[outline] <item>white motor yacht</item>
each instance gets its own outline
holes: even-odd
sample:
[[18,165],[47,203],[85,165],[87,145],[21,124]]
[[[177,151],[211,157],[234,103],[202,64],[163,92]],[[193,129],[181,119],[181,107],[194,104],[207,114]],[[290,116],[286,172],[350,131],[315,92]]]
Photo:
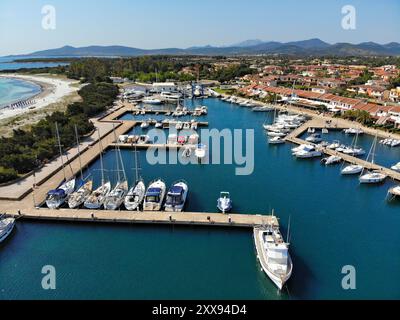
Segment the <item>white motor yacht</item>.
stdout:
[[160,211],[165,197],[166,190],[166,186],[164,182],[160,179],[153,181],[149,186],[146,192],[144,201],[143,210],[146,211]]
[[320,134],[317,134],[315,133],[305,139],[307,140],[305,141],[313,143],[318,143],[322,141],[322,138]]
[[360,174],[363,170],[364,168],[360,165],[359,165],[352,164],[345,167],[341,170],[341,174],[344,175],[351,175]]
[[187,199],[188,193],[188,185],[185,181],[181,180],[182,181],[175,182],[172,186],[168,191],[166,198],[165,209],[165,211],[170,212],[182,212],[184,208]]
[[341,157],[335,156],[330,156],[330,157],[322,159],[322,163],[323,163],[328,166],[328,165],[332,165],[340,163],[343,159]]
[[289,280],[292,274],[293,264],[289,252],[289,244],[285,242],[278,228],[277,227],[267,226],[269,227],[257,228],[254,229],[254,239],[257,253],[257,257],[261,265],[263,270],[266,274],[278,288],[281,291],[285,284]]
[[397,172],[400,172],[400,162],[396,164],[391,167],[391,169]]
[[13,218],[6,218],[0,217],[0,243],[2,242],[10,235],[13,230],[15,226],[15,219]]
[[57,188],[48,192],[46,200],[46,204],[49,209],[57,209],[61,207],[66,201],[69,196],[70,195],[74,192],[75,188],[76,179],[72,178],[71,180],[65,181]]
[[271,137],[273,138],[269,138],[268,141],[269,144],[284,144],[285,142],[285,140],[280,137]]
[[294,153],[295,157],[302,159],[313,158],[322,156],[322,152],[316,150],[314,146],[306,146],[301,150]]

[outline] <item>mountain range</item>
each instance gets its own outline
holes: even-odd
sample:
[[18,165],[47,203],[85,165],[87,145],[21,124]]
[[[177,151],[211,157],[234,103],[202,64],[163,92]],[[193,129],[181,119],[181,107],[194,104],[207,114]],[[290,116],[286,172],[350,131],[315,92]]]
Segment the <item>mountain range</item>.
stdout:
[[72,57],[95,56],[99,57],[122,56],[165,55],[247,55],[278,54],[297,55],[302,56],[311,55],[320,56],[327,55],[350,56],[369,56],[373,55],[384,56],[400,56],[400,43],[394,42],[386,44],[380,44],[373,42],[366,42],[358,44],[342,43],[330,44],[319,39],[313,39],[289,42],[263,41],[256,39],[254,40],[248,40],[228,46],[219,47],[214,46],[191,47],[186,49],[176,48],[154,49],[142,49],[123,46],[97,46],[79,47],[65,46],[61,48],[39,51],[23,56],[36,57]]

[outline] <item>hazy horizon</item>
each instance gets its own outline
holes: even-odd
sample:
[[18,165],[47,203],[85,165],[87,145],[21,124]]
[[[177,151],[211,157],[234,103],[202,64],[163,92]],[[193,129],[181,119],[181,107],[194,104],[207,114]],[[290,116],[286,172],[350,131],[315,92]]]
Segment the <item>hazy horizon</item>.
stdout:
[[[350,43],[375,42],[381,44],[400,41],[397,30],[400,19],[400,2],[395,0],[387,0],[379,2],[368,2],[360,0],[346,1],[341,0],[325,2],[310,0],[304,3],[292,0],[271,1],[261,0],[245,1],[235,0],[228,2],[220,0],[204,0],[200,2],[177,0],[155,0],[151,2],[120,0],[109,2],[65,0],[54,0],[50,3],[44,0],[29,2],[21,0],[1,0],[0,5],[0,56],[27,54],[38,51],[63,47],[67,45],[75,47],[117,45],[144,49],[185,48],[197,46],[227,46],[251,39],[259,39],[263,41],[291,42],[318,38],[331,44],[342,42]],[[341,27],[343,5],[352,4],[356,10],[356,30],[346,30]],[[56,29],[46,30],[42,28],[43,7],[50,4],[56,9]]]

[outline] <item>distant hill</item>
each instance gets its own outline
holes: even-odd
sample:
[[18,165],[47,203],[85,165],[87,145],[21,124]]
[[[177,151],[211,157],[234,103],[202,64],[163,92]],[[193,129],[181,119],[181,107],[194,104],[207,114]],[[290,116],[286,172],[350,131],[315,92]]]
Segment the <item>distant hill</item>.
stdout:
[[366,42],[358,44],[342,43],[330,44],[318,39],[313,39],[283,43],[273,41],[265,42],[257,40],[247,40],[228,47],[216,47],[212,46],[194,47],[184,49],[176,48],[154,49],[150,50],[120,46],[92,46],[75,48],[71,46],[65,46],[61,48],[35,52],[24,57],[82,57],[86,56],[109,57],[120,56],[124,57],[131,56],[156,55],[249,55],[272,54],[309,55],[333,55],[348,56],[352,55],[367,56],[375,55],[384,56],[400,56],[400,44],[395,42],[382,45],[374,42]]

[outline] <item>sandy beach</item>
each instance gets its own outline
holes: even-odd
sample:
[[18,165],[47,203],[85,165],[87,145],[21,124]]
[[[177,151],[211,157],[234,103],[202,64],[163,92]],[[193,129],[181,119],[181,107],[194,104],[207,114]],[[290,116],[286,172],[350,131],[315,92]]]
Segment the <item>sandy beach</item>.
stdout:
[[18,79],[34,83],[41,87],[41,92],[37,95],[29,99],[31,102],[29,106],[12,108],[5,108],[0,110],[0,120],[9,118],[26,113],[33,110],[37,110],[46,107],[51,104],[58,102],[64,97],[73,93],[79,90],[79,86],[76,87],[77,81],[52,77],[48,75],[31,75],[9,74],[2,74],[0,77]]

